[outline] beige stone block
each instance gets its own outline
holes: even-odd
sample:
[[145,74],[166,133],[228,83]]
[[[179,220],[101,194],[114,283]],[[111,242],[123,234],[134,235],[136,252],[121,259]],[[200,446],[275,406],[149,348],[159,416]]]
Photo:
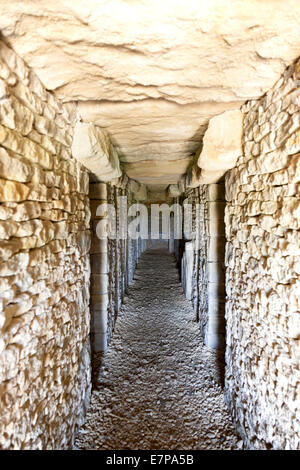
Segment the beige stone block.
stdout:
[[0,61],[0,69],[1,85],[2,90],[5,90],[3,94],[2,92],[2,96],[6,96],[8,93],[6,92],[8,84],[9,85],[13,85],[15,84],[15,80],[14,79],[14,83],[11,83],[9,79],[13,74],[9,69],[6,64],[2,61]]
[[35,114],[43,114],[44,104],[39,97],[30,90],[30,88],[20,81],[18,81],[14,87],[13,90],[14,96],[29,109]]
[[286,141],[284,145],[284,151],[290,155],[300,152],[300,130],[298,130],[289,137]]
[[2,179],[0,179],[0,202],[20,202],[26,200],[30,192],[30,188],[24,184],[19,182],[10,181]]
[[294,197],[288,197],[283,199],[281,213],[278,221],[280,225],[286,228],[299,229],[300,225],[300,202],[298,198]]
[[89,253],[91,248],[91,235],[89,230],[80,230],[76,235],[76,246],[79,250],[82,255]]
[[[260,144],[255,144],[258,145],[260,148],[260,150],[258,154],[257,154],[258,156],[260,152],[263,156],[264,155],[277,149],[277,145],[275,144],[276,132],[274,131],[272,131],[260,141]],[[254,155],[252,152],[253,156],[255,156],[257,155]]]
[[6,99],[9,95],[10,94],[9,89],[6,82],[2,79],[0,77],[0,100]]
[[27,135],[31,131],[34,119],[34,115],[29,109],[24,106],[13,96],[9,96],[9,97],[1,99],[0,104],[0,122],[5,126],[18,131],[23,135]]
[[[55,123],[61,127],[65,128],[68,127],[68,123],[64,120],[62,116],[56,113],[56,111],[49,103],[45,102],[43,108],[43,116],[50,120],[55,120]],[[36,93],[40,98],[41,99],[42,99],[41,96],[40,97],[38,93]]]
[[20,182],[30,182],[33,172],[32,167],[19,159],[15,157],[3,148],[0,148],[0,177],[6,179],[12,180]]
[[53,121],[50,120],[43,116],[39,115],[35,115],[34,122],[34,128],[41,134],[54,136],[55,132],[54,131],[54,125]]
[[225,170],[220,170],[210,171],[203,169],[201,169],[201,170],[198,181],[198,186],[205,184],[209,185],[210,184],[218,183],[224,175],[225,174]]
[[101,181],[108,182],[115,178],[119,178],[122,173],[120,169],[119,161],[117,153],[111,144],[108,135],[99,127],[89,123],[85,123],[77,122],[74,129],[74,136],[72,146],[72,153],[74,158],[78,160],[88,169]]
[[28,253],[17,253],[8,260],[9,261],[3,262],[3,260],[0,264],[0,276],[10,276],[16,274],[17,274],[22,270],[27,268],[29,261],[29,257]]
[[22,156],[24,159],[29,160],[39,165],[43,168],[48,170],[53,168],[53,160],[51,155],[44,149],[39,145],[25,137],[22,136],[17,132],[4,127],[5,126],[0,125],[0,144],[6,148],[11,150]]
[[225,176],[225,193],[226,201],[230,202],[235,200],[240,190],[239,188],[239,184],[240,184],[238,180],[239,173],[237,168],[227,172]]
[[295,155],[294,155],[290,158],[289,165],[288,170],[287,168],[288,178],[288,182],[293,183],[299,183],[300,181],[300,153]]
[[267,214],[273,214],[277,211],[278,207],[278,203],[274,201],[266,201],[261,203],[261,209],[262,213]]
[[[240,110],[229,110],[210,119],[208,128],[204,134],[203,143],[203,147],[198,159],[198,166],[204,170],[209,171],[217,171],[224,170],[224,172],[234,167],[237,159],[242,153],[241,141],[242,135],[243,115]],[[231,132],[233,128],[235,132]]]

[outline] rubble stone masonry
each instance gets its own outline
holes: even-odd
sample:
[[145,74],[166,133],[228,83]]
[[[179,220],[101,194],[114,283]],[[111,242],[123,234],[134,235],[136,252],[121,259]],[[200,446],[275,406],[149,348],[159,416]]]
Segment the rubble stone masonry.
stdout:
[[227,343],[226,400],[235,420],[238,430],[249,448],[300,449],[300,311],[300,257],[300,203],[299,194],[300,172],[300,61],[290,67],[276,85],[261,100],[247,102],[242,108],[244,119],[243,153],[236,167],[226,174],[226,195],[227,203],[225,213],[226,235],[226,295]]
[[0,41],[0,330],[0,449],[64,449],[71,444],[75,430],[82,422],[90,391],[89,300],[90,265],[89,259],[90,239],[89,223],[90,213],[88,196],[89,186],[88,172],[71,156],[72,133],[75,115],[71,106],[63,105],[45,90],[36,76],[12,50]]

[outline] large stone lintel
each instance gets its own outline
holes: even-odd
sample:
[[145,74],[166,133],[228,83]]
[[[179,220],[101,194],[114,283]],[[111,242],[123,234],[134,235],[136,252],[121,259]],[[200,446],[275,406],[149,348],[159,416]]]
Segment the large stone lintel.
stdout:
[[72,146],[72,153],[73,157],[82,163],[87,169],[91,171],[98,181],[107,182],[121,177],[122,173],[120,167],[118,155],[111,143],[108,136],[97,126],[91,123],[87,123],[77,122],[74,129],[74,134]]
[[197,160],[197,164],[201,171],[199,178],[201,184],[209,184],[218,182],[228,169],[232,169],[236,164],[237,159],[242,153],[243,113],[238,109],[227,111],[210,119],[208,128],[203,138],[203,148],[196,154]]

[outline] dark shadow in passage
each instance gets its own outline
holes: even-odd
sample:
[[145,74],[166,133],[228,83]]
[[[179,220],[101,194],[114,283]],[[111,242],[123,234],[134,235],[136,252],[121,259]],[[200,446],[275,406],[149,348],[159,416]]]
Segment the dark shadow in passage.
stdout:
[[103,364],[104,354],[103,352],[98,352],[96,353],[92,353],[92,374],[91,378],[92,384],[92,390],[98,389],[99,387],[99,377],[101,369]]

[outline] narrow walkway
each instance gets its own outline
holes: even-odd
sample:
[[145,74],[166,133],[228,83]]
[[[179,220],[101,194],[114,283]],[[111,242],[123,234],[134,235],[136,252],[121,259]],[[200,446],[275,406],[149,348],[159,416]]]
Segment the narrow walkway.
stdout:
[[118,318],[112,342],[104,358],[85,425],[79,431],[75,445],[77,449],[128,449],[133,450],[148,449],[152,450],[231,449],[239,448],[239,444],[225,406],[219,377],[222,366],[215,353],[202,345],[194,315],[190,303],[184,298],[173,256],[160,249],[151,249],[144,253],[140,259],[134,281]]

